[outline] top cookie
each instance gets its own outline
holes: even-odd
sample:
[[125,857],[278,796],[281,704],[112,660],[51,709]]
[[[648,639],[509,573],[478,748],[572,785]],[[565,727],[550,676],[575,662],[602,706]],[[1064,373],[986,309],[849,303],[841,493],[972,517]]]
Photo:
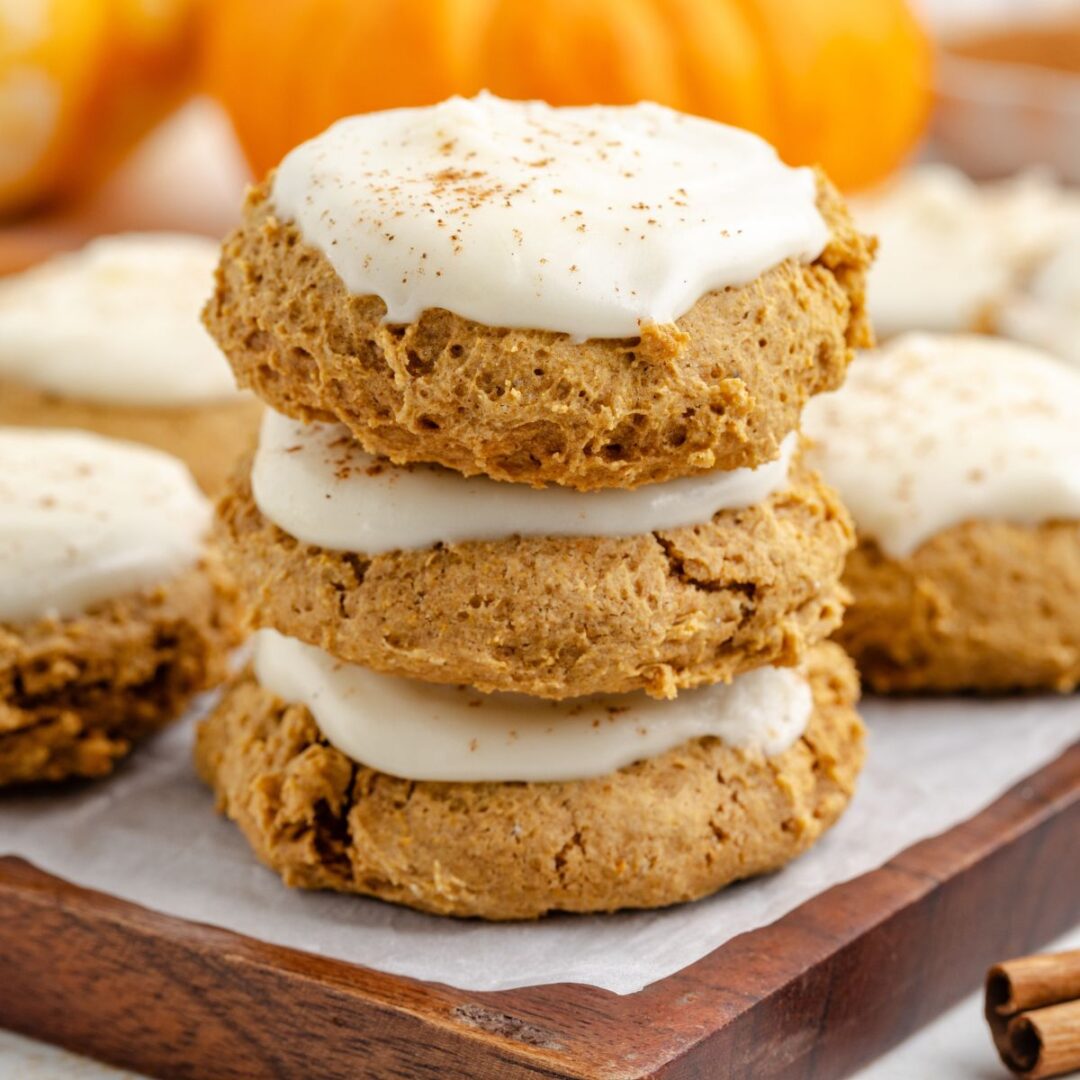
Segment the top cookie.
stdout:
[[563,109],[483,98],[352,118],[290,153],[273,177],[250,194],[243,224],[227,241],[205,321],[229,356],[241,384],[252,387],[278,410],[305,419],[336,419],[346,424],[366,449],[400,462],[427,461],[504,480],[579,488],[629,487],[709,470],[752,466],[775,457],[809,394],[839,386],[853,347],[869,342],[862,292],[870,252],[825,178],[784,166],[769,146],[750,134],[652,106]]

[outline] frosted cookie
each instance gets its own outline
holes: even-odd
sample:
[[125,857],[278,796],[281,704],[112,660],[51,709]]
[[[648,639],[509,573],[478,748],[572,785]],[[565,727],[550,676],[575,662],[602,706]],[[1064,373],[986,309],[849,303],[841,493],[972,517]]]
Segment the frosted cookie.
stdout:
[[736,880],[777,869],[808,848],[838,817],[849,800],[863,757],[863,730],[855,710],[856,680],[849,661],[835,645],[822,645],[809,656],[805,672],[763,667],[726,685],[693,691],[672,702],[655,702],[640,695],[556,704],[412,683],[342,665],[311,647],[264,630],[256,639],[255,666],[230,686],[217,709],[200,727],[196,752],[198,770],[215,791],[220,809],[238,824],[259,857],[291,886],[366,894],[434,913],[502,920],[533,918],[555,910],[583,912],[658,907],[707,895]]
[[394,466],[366,455],[340,425],[303,425],[268,410],[253,467],[241,464],[218,508],[218,543],[257,621],[329,650],[344,659],[397,675],[558,698],[601,691],[619,692],[642,688],[661,697],[766,663],[792,664],[837,626],[846,596],[839,580],[853,537],[847,515],[833,493],[798,461],[796,435],[788,436],[780,458],[765,465],[624,490],[582,493],[555,487],[540,489],[463,476],[437,466]]
[[844,580],[855,598],[836,637],[853,655],[865,680],[878,691],[1072,689],[1080,680],[1080,372],[1025,346],[986,337],[906,335],[860,360],[843,391],[815,402],[805,415],[805,431],[815,443],[809,458],[837,488],[855,520],[860,544],[849,561]]
[[203,315],[244,385],[280,411],[305,420],[339,420],[369,450],[398,462],[427,461],[496,479],[588,489],[622,487],[759,464],[775,457],[809,395],[839,386],[855,346],[869,344],[862,289],[870,252],[831,185],[811,171],[783,166],[770,146],[749,133],[651,105],[562,109],[483,96],[422,109],[404,109],[349,118],[291,152],[267,181],[249,194],[243,225],[225,242],[215,293]]
[[1064,231],[1080,229],[1080,197],[1037,173],[979,185],[951,166],[934,164],[914,167],[871,195],[853,201],[852,209],[859,226],[878,237],[877,258],[868,279],[869,310],[876,333],[886,338],[907,331],[969,331],[983,328],[991,311],[1054,251]]
[[99,238],[77,253],[60,255],[24,273],[0,280],[0,424],[52,428],[85,428],[103,435],[151,444],[184,460],[205,490],[216,491],[238,455],[252,441],[261,408],[255,400],[236,391],[229,366],[199,321],[199,311],[211,289],[218,245],[207,238],[175,234],[128,234]]
[[986,313],[985,327],[995,333],[1042,348],[1080,368],[1080,223],[1074,230],[1063,234],[1051,254]]
[[139,739],[177,717],[193,695],[225,678],[227,650],[238,642],[235,594],[204,542],[210,519],[209,507],[183,464],[158,451],[81,432],[10,429],[0,429],[0,696],[0,785],[106,775]]

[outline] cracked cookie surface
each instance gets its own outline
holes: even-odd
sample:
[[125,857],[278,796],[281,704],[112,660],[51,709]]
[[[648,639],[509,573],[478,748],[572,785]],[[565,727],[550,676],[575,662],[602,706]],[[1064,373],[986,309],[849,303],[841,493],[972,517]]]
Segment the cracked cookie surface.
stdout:
[[791,665],[838,626],[846,596],[839,579],[854,537],[848,516],[830,488],[806,467],[793,464],[790,487],[752,508],[722,511],[705,524],[632,537],[510,537],[368,556],[327,550],[300,542],[270,522],[256,509],[244,461],[218,505],[217,540],[257,625],[269,627],[377,671],[434,681],[555,698],[643,689],[656,696],[671,696],[676,690],[725,680],[763,664]]
[[971,521],[938,533],[906,558],[890,558],[872,539],[862,539],[849,559],[844,578],[854,599],[836,636],[854,658],[866,683],[878,692],[948,692],[970,690],[994,692],[1048,688],[1068,692],[1080,684],[1080,521],[1061,521],[1032,526],[990,521]]
[[324,256],[272,210],[267,182],[250,192],[243,225],[225,241],[214,294],[203,317],[233,366],[239,381],[277,410],[301,420],[342,421],[367,450],[397,462],[426,461],[507,481],[562,484],[583,490],[634,486],[707,471],[753,466],[774,458],[810,395],[839,387],[854,349],[873,343],[863,296],[872,245],[856,232],[839,195],[822,176],[818,201],[831,233],[823,254],[809,265],[787,260],[748,284],[708,293],[673,325],[643,327],[639,338],[572,341],[566,334],[485,326],[435,308],[408,325],[384,325],[385,305],[375,296],[351,296]]
[[195,754],[199,771],[216,793],[219,808],[239,825],[259,858],[292,886],[366,894],[434,913],[500,920],[534,918],[553,910],[582,912],[657,907],[702,897],[736,880],[777,869],[809,847],[837,819],[850,798],[863,756],[863,729],[856,712],[857,682],[851,663],[837,646],[827,643],[812,651],[807,664],[815,711],[804,735],[789,750],[768,759],[758,751],[735,749],[714,738],[700,739],[600,778],[558,783],[434,783],[397,779],[353,763],[324,740],[306,707],[282,703],[245,672],[230,686],[217,709],[200,726]]
[[202,565],[143,593],[101,603],[84,614],[64,619],[42,619],[27,625],[0,624],[0,785],[107,776],[138,740],[177,718],[193,695],[222,681],[227,675],[228,651],[239,642],[237,603],[234,588],[212,559]]

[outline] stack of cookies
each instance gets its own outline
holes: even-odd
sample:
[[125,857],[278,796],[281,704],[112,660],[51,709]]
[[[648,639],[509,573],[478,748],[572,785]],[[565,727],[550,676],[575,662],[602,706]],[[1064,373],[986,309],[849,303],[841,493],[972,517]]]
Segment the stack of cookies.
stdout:
[[782,164],[768,144],[744,132],[651,106],[558,109],[485,97],[346,119],[294,151],[248,199],[243,224],[226,242],[206,320],[239,378],[269,405],[257,451],[242,463],[218,509],[218,537],[257,626],[252,667],[235,680],[198,735],[198,768],[261,858],[293,885],[363,893],[438,913],[502,919],[672,904],[780,866],[812,844],[846,806],[863,756],[853,668],[838,646],[823,643],[842,617],[841,569],[854,537],[845,509],[801,459],[798,420],[808,396],[840,385],[854,348],[869,343],[862,293],[869,252],[826,179]]

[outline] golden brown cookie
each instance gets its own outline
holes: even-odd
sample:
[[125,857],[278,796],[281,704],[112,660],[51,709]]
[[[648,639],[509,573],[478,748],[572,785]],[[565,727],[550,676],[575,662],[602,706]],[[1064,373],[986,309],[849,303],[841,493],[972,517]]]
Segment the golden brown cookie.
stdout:
[[1068,692],[1080,684],[1080,521],[1053,522],[1031,527],[1002,522],[973,521],[948,529],[921,545],[909,558],[887,557],[873,540],[863,539],[849,560],[844,579],[855,599],[835,637],[851,652],[865,681],[877,692],[999,691],[1050,688]]
[[43,619],[27,625],[0,624],[0,785],[107,775],[136,742],[179,716],[192,696],[226,678],[228,651],[239,642],[236,592],[213,558],[205,564],[142,594],[101,603],[83,615],[64,619]]
[[658,907],[705,896],[734,881],[776,869],[810,847],[846,807],[863,759],[863,729],[854,708],[858,686],[851,663],[834,644],[815,649],[808,662],[816,709],[806,732],[788,751],[771,758],[706,737],[600,778],[562,783],[418,783],[381,774],[354,763],[324,741],[306,708],[280,702],[245,673],[229,688],[217,709],[200,727],[195,755],[199,771],[216,792],[219,808],[239,825],[258,856],[291,886],[366,894],[434,913],[502,920],[533,918],[555,910],[581,912]]
[[241,463],[218,507],[217,540],[252,612],[254,625],[270,627],[375,670],[437,682],[470,684],[485,691],[508,690],[552,698],[644,688],[656,696],[672,696],[675,690],[729,679],[739,672],[765,664],[791,665],[838,625],[846,597],[839,578],[854,538],[848,516],[830,488],[804,466],[793,466],[791,488],[747,509],[722,511],[706,524],[639,536],[618,538],[522,537],[444,545],[372,556],[328,550],[299,542],[261,515],[252,497],[246,461]]
[[239,456],[253,444],[256,438],[262,406],[256,399],[239,396],[234,400],[173,407],[137,406],[106,404],[61,397],[46,391],[9,380],[0,379],[0,425],[17,427],[76,428],[92,431],[105,436],[147,444],[172,454],[186,463],[202,489],[212,495],[219,492]]
[[383,325],[386,306],[375,296],[351,296],[322,253],[304,243],[296,227],[274,217],[266,182],[249,193],[243,225],[225,241],[214,295],[204,311],[205,322],[230,359],[240,384],[249,387],[277,410],[301,419],[340,420],[368,450],[396,461],[433,461],[463,472],[534,484],[555,483],[578,488],[631,487],[704,471],[752,466],[775,457],[809,395],[839,387],[854,348],[872,343],[864,305],[864,279],[873,246],[856,232],[837,192],[821,177],[819,205],[832,231],[823,255],[808,266],[787,260],[747,285],[708,293],[674,325],[645,328],[640,337],[572,342],[566,334],[485,326],[441,310],[429,310],[410,325]]

